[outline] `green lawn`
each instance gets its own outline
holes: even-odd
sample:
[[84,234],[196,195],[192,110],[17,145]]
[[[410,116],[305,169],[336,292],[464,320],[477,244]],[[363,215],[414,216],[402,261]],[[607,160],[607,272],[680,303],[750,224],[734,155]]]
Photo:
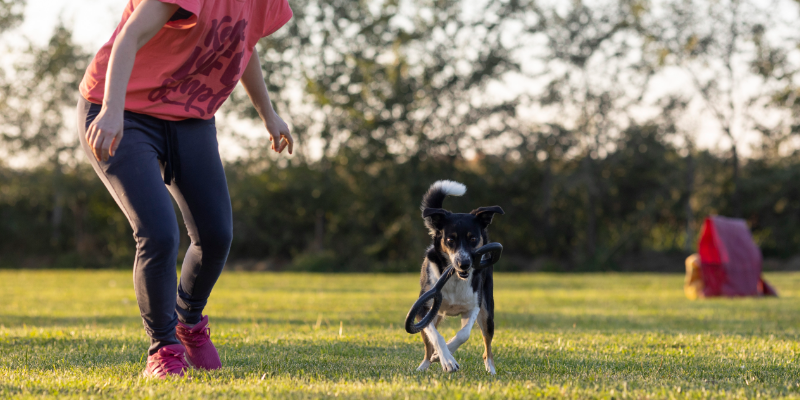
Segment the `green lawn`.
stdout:
[[[212,373],[192,371],[189,379],[164,382],[142,379],[140,374],[147,345],[134,298],[130,271],[0,271],[0,398],[264,398],[535,398],[755,398],[800,397],[800,273],[767,274],[782,296],[778,299],[727,299],[692,302],[683,297],[681,276],[596,274],[576,275],[528,274],[496,274],[496,330],[494,346],[498,376],[489,376],[483,368],[480,332],[475,326],[470,339],[455,355],[463,370],[445,374],[437,363],[423,373],[414,371],[424,352],[419,336],[406,334],[401,324],[419,288],[417,275],[321,275],[224,272],[207,309],[212,325],[212,337],[221,353],[224,369]],[[447,338],[453,335],[460,321],[451,318],[440,329]]]

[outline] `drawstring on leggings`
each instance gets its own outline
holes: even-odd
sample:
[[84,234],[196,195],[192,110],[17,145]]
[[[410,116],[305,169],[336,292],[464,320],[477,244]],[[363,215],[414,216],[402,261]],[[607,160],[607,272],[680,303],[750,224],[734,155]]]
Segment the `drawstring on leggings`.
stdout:
[[180,165],[179,161],[178,150],[177,132],[173,121],[164,120],[166,152],[166,158],[164,170],[164,181],[166,185],[170,185],[172,181],[178,182],[179,177]]

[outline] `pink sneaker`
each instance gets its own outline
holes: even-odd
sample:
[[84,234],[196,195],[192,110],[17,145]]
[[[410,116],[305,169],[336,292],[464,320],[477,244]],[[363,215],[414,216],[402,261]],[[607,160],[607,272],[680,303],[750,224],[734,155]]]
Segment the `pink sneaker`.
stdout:
[[148,356],[146,368],[142,374],[146,377],[152,377],[161,379],[165,379],[170,375],[184,377],[184,372],[188,367],[185,358],[185,349],[183,345],[179,344],[175,344],[162,347],[155,354]]
[[179,321],[176,327],[176,336],[186,348],[187,359],[190,365],[196,368],[208,370],[212,370],[221,368],[221,363],[218,352],[210,339],[210,329],[208,325],[208,316],[203,316],[200,322],[192,327],[187,326]]

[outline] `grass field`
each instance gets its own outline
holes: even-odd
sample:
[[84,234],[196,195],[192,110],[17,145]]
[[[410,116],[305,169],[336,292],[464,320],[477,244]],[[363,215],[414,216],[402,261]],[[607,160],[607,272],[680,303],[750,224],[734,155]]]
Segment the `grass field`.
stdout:
[[[445,374],[437,363],[424,373],[414,371],[423,354],[420,336],[406,334],[401,323],[417,292],[418,275],[329,275],[224,273],[207,308],[212,324],[212,337],[221,353],[224,369],[210,373],[193,371],[188,379],[164,382],[140,378],[147,344],[136,306],[129,272],[0,271],[0,398],[321,398],[758,398],[800,397],[800,273],[767,274],[782,296],[778,299],[725,299],[691,302],[683,297],[681,276],[594,274],[579,275],[497,274],[495,286],[497,328],[494,345],[498,375],[492,378],[483,369],[480,333],[476,326],[469,341],[455,355],[463,370]],[[455,319],[444,322],[442,331],[449,339],[460,323]]]

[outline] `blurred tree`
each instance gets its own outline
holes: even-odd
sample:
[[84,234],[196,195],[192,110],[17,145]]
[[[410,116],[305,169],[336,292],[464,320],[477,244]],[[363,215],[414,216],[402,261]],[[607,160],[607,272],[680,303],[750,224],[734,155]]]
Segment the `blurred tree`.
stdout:
[[26,0],[0,0],[0,33],[16,26],[20,22],[22,21],[24,8],[26,4]]
[[[285,100],[297,97],[298,88],[303,91],[306,108],[290,108],[295,131],[317,135],[304,140],[319,143],[325,156],[333,156],[342,147],[352,148],[367,163],[390,157],[401,161],[417,155],[459,155],[464,149],[489,147],[486,140],[496,138],[513,124],[517,100],[490,94],[489,85],[500,83],[520,67],[513,53],[525,43],[514,33],[523,33],[523,21],[532,6],[528,0],[484,0],[467,5],[463,2],[431,0],[412,4],[391,0],[377,3],[361,2],[309,0],[293,4],[295,15],[281,34],[265,39],[261,42],[264,67],[271,90],[282,93],[276,98]],[[244,115],[257,118],[251,108],[243,104],[240,108]],[[501,85],[496,91],[503,93]]]
[[695,155],[696,151],[696,133],[680,127],[681,117],[687,112],[688,100],[674,95],[667,95],[659,102],[660,113],[655,122],[665,130],[665,139],[679,142],[677,151],[684,154],[685,178],[681,193],[684,211],[685,223],[683,246],[683,250],[688,253],[693,252],[695,244],[694,233],[696,223],[695,218],[695,211],[692,204],[692,199],[695,191],[696,169]]
[[585,255],[589,261],[595,259],[597,248],[598,215],[604,195],[597,161],[613,150],[614,138],[624,131],[631,120],[629,109],[640,102],[654,71],[636,52],[639,44],[636,29],[644,9],[639,2],[623,0],[588,5],[582,2],[534,7],[538,22],[529,28],[529,32],[544,38],[546,50],[535,59],[542,65],[540,78],[545,80],[545,90],[538,99],[539,106],[552,117],[551,124],[561,126],[560,130],[574,130],[580,139],[571,156],[581,156],[581,167],[572,178],[583,186],[583,212],[577,215],[585,224],[583,239]]
[[74,122],[74,110],[77,99],[77,89],[90,55],[72,41],[72,31],[59,22],[47,44],[41,48],[31,42],[15,64],[12,78],[3,83],[0,105],[0,133],[7,149],[19,155],[24,153],[29,156],[30,166],[43,164],[53,171],[52,184],[54,191],[51,218],[52,229],[51,242],[54,247],[62,246],[61,229],[65,199],[63,169],[65,165],[75,166],[75,157],[78,146]]
[[[775,93],[791,82],[796,69],[790,61],[789,53],[797,51],[793,41],[786,41],[787,31],[791,36],[797,11],[793,1],[763,3],[742,0],[706,1],[680,1],[655,2],[642,26],[646,57],[655,65],[677,67],[688,75],[690,85],[679,85],[675,90],[701,104],[715,119],[731,146],[731,177],[728,212],[735,216],[742,216],[739,143],[746,135],[756,132],[781,132],[782,116],[780,110],[767,108]],[[793,10],[795,15],[785,22],[779,11]]]
[[[285,28],[258,44],[278,111],[290,121],[303,146],[294,157],[271,163],[263,145],[253,146],[250,157],[225,165],[235,214],[231,264],[250,258],[261,268],[293,268],[318,271],[410,271],[417,268],[428,239],[417,208],[423,192],[436,179],[456,179],[469,187],[466,197],[447,199],[446,208],[463,212],[482,205],[500,204],[508,213],[493,223],[491,238],[505,243],[504,269],[682,269],[682,251],[690,250],[697,216],[731,211],[734,179],[741,205],[766,255],[789,257],[800,247],[797,155],[780,150],[798,120],[758,119],[759,104],[769,105],[768,115],[800,111],[788,42],[777,41],[772,25],[757,26],[758,14],[738,35],[732,62],[736,82],[768,82],[765,95],[743,108],[754,114],[738,126],[763,133],[762,147],[737,168],[736,180],[726,156],[695,148],[696,133],[681,123],[697,104],[728,108],[725,60],[704,49],[726,50],[728,29],[708,41],[690,36],[705,17],[686,4],[621,1],[550,3],[508,0],[482,0],[478,2],[356,3],[305,0],[292,4],[296,16]],[[36,265],[129,265],[133,255],[129,225],[89,166],[79,161],[71,116],[78,82],[89,57],[73,43],[68,28],[60,26],[46,46],[31,45],[19,58],[0,91],[0,127],[6,147],[31,159],[31,167],[13,170],[0,164],[0,265],[11,265],[9,254],[24,258],[47,253],[63,262],[37,260]],[[688,91],[647,92],[653,74],[670,73],[688,66],[699,76]],[[225,109],[240,117],[257,118],[239,90]],[[705,62],[722,77],[718,86],[707,86]],[[522,108],[530,106],[533,121],[520,117]],[[738,21],[749,11],[741,0]],[[660,266],[651,257],[659,254],[668,260]],[[652,114],[635,114],[645,106]]]
[[[325,178],[315,189],[312,209],[302,208],[303,218],[314,217],[315,243],[326,242],[319,236],[350,235],[354,245],[336,251],[382,260],[397,258],[395,244],[412,238],[421,243],[425,232],[409,216],[427,186],[436,179],[450,177],[454,167],[422,172],[430,159],[449,164],[462,159],[464,150],[500,152],[509,143],[498,137],[515,128],[518,90],[505,88],[503,80],[520,69],[514,53],[525,44],[519,34],[524,32],[523,20],[530,11],[530,1],[484,0],[472,3],[432,0],[411,4],[392,0],[376,3],[307,0],[292,4],[295,17],[279,33],[259,42],[268,88],[276,94],[277,108],[288,114],[295,132],[306,147],[312,144],[322,151],[317,159],[296,158],[292,163],[306,163]],[[243,117],[258,118],[239,91],[230,107]],[[329,212],[337,203],[347,208],[346,217]],[[267,158],[262,146],[253,153],[258,160]]]

